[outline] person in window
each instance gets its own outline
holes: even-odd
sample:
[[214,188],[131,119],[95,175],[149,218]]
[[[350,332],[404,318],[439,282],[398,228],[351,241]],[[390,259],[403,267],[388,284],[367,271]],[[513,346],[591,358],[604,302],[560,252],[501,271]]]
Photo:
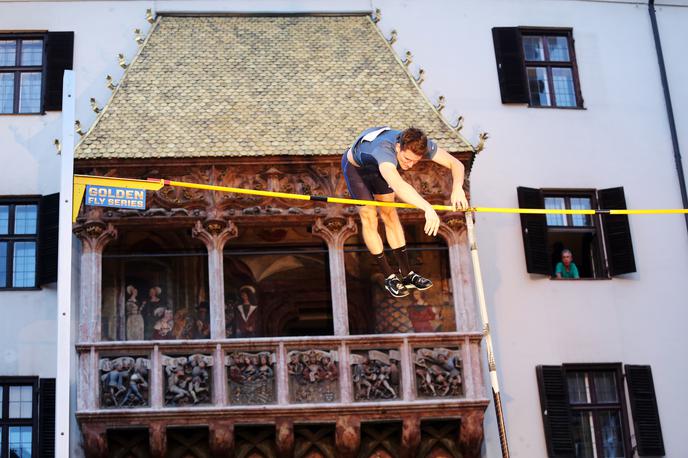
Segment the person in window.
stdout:
[[561,254],[561,262],[557,263],[555,270],[555,274],[556,278],[561,279],[578,279],[580,278],[578,270],[576,265],[573,261],[573,256],[571,251],[567,249],[564,249]]
[[[436,236],[440,223],[439,217],[431,205],[398,172],[409,170],[425,157],[451,170],[453,181],[450,203],[457,209],[465,209],[468,205],[463,189],[464,167],[460,161],[441,148],[422,131],[412,127],[402,131],[394,130],[388,127],[374,127],[364,131],[342,157],[342,169],[349,193],[353,199],[373,200],[393,202],[396,195],[403,201],[422,209],[425,213],[425,234]],[[383,243],[378,231],[377,208],[373,206],[360,206],[359,211],[362,224],[362,234],[367,248],[375,258],[385,278],[384,287],[393,297],[403,297],[409,295],[411,289],[425,290],[433,286],[430,280],[410,269],[403,229],[395,208],[380,207],[380,214],[385,226],[386,236],[398,264],[398,271],[392,270],[385,256]]]

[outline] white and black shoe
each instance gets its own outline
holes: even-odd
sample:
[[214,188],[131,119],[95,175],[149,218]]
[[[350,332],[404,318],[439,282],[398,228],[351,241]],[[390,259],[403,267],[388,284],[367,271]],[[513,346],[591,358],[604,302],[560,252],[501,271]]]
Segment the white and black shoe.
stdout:
[[408,275],[404,276],[402,280],[403,286],[407,289],[417,289],[421,291],[426,290],[433,286],[432,281],[412,271]]
[[404,297],[409,295],[410,293],[396,274],[392,274],[384,280],[384,286],[387,291],[393,296],[399,298]]

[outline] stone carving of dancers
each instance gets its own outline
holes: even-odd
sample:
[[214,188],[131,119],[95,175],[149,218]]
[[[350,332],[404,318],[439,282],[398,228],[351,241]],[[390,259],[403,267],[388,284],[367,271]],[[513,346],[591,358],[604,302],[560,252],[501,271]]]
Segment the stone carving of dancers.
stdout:
[[137,300],[138,290],[132,285],[128,285],[126,288],[126,292],[129,296],[125,306],[127,318],[126,319],[126,340],[144,340],[144,320],[142,314],[141,314],[143,306],[139,304]]

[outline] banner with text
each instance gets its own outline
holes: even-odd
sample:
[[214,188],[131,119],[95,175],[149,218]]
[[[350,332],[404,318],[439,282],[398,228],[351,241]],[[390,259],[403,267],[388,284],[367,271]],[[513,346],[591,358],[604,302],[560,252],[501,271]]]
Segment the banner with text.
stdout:
[[104,186],[94,185],[87,185],[85,205],[133,209],[145,209],[146,205],[146,189],[134,189]]

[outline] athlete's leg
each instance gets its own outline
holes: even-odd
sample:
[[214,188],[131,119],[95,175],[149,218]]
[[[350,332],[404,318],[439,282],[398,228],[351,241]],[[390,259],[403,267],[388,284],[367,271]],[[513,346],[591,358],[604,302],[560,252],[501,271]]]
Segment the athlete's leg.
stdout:
[[[388,243],[392,249],[396,249],[405,246],[406,243],[402,224],[401,224],[396,207],[380,207],[380,215],[385,227],[385,231]],[[382,202],[394,202],[395,193],[388,193],[390,194],[374,195],[375,199]]]
[[377,209],[373,206],[361,206],[359,209],[359,214],[361,219],[362,229],[362,235],[366,246],[371,253],[371,254],[376,255],[382,253],[384,248],[382,240],[378,232],[378,226]]

